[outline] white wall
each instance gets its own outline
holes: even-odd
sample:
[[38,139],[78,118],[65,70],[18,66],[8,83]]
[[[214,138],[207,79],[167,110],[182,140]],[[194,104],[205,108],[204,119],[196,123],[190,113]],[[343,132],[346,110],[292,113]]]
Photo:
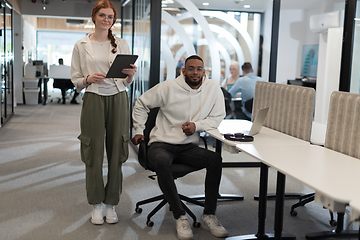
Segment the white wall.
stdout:
[[24,17],[23,26],[23,31],[24,37],[23,41],[24,51],[23,50],[25,64],[26,62],[27,64],[28,57],[34,58],[36,54],[36,17]]
[[[323,0],[311,9],[281,9],[280,14],[279,37],[278,53],[277,72],[276,82],[281,83],[286,83],[287,79],[293,79],[300,77],[302,45],[319,44],[319,34],[311,32],[309,26],[309,19],[311,15],[321,14],[327,12],[340,10],[344,10],[345,4],[345,0]],[[269,66],[272,22],[272,3],[269,3],[265,12],[264,13],[264,27],[263,31],[264,39],[263,50],[262,77],[266,80],[268,80],[269,74]]]
[[286,84],[288,79],[294,79],[300,75],[300,66],[301,58],[302,46],[305,41],[306,35],[303,33],[306,32],[306,26],[304,22],[304,15],[305,15],[303,10],[289,10],[281,10],[280,15],[279,38],[278,58],[277,65],[277,73],[276,82]]

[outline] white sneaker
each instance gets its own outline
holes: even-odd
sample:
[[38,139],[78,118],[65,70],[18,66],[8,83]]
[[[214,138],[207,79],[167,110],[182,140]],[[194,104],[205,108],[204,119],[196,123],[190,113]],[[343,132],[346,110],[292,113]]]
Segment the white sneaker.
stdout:
[[104,223],[104,221],[102,211],[102,205],[100,204],[97,204],[93,205],[94,209],[93,209],[91,218],[91,222],[96,225],[100,225]]
[[106,205],[106,222],[112,224],[116,223],[118,222],[118,218],[116,213],[115,210],[115,206],[113,205]]
[[188,240],[193,239],[193,235],[192,230],[189,223],[188,218],[186,215],[181,215],[176,221],[176,225],[177,235],[179,239],[184,240]]
[[227,237],[228,235],[228,231],[224,228],[216,217],[215,215],[206,215],[202,214],[201,219],[201,227],[211,232],[211,234],[217,237]]

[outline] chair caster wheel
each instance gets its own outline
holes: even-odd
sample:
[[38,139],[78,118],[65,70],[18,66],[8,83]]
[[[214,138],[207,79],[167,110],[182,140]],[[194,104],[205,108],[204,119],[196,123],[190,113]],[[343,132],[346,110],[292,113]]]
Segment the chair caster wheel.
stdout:
[[330,220],[329,224],[330,222],[330,226],[334,226],[332,227],[337,226],[337,221],[335,220]]
[[155,223],[150,220],[148,220],[146,224],[148,227],[153,227],[154,224]]
[[297,212],[295,210],[291,210],[290,213],[290,215],[294,217],[297,216]]
[[142,208],[136,207],[135,210],[136,213],[142,213]]
[[198,222],[193,222],[193,227],[198,228],[202,225]]

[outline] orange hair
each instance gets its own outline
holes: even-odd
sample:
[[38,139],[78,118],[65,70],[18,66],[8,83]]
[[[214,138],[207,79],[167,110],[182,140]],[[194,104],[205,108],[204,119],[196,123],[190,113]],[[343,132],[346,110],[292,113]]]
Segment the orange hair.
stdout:
[[117,45],[115,41],[115,38],[112,33],[111,27],[115,24],[117,17],[117,11],[115,7],[111,1],[107,0],[100,0],[102,1],[98,1],[93,8],[91,15],[93,23],[95,23],[95,18],[100,9],[105,8],[110,8],[112,9],[114,13],[114,17],[113,22],[111,26],[108,31],[108,39],[110,39],[111,43],[111,44],[113,47],[114,48],[110,51],[115,54],[117,51]]

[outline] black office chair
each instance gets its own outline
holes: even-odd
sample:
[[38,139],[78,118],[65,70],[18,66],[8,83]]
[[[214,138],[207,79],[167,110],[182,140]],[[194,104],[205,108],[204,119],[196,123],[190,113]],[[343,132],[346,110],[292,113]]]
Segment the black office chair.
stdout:
[[[155,126],[155,122],[156,118],[159,108],[155,108],[150,110],[147,121],[145,125],[144,135],[145,139],[140,142],[138,156],[138,160],[141,166],[148,170],[153,171],[148,165],[147,152],[150,130]],[[162,200],[147,216],[147,226],[151,227],[155,224],[150,220],[152,216],[162,208],[167,202],[163,195],[159,195],[154,197],[137,202],[135,209],[136,213],[141,213],[143,209],[139,206],[146,204]],[[200,170],[201,169],[179,164],[173,164],[172,167],[174,180],[175,179],[182,177],[192,172]],[[197,221],[196,217],[188,207],[182,202],[182,204],[185,210],[193,219],[193,226],[197,228],[200,227],[200,223]],[[179,194],[180,200],[188,202],[200,206],[204,207],[204,203],[198,201],[183,195]],[[156,175],[152,175],[148,177],[154,180]]]
[[226,116],[229,116],[233,111],[233,107],[230,105],[234,104],[232,102],[232,98],[230,93],[222,87],[221,88],[224,98],[225,104]]

